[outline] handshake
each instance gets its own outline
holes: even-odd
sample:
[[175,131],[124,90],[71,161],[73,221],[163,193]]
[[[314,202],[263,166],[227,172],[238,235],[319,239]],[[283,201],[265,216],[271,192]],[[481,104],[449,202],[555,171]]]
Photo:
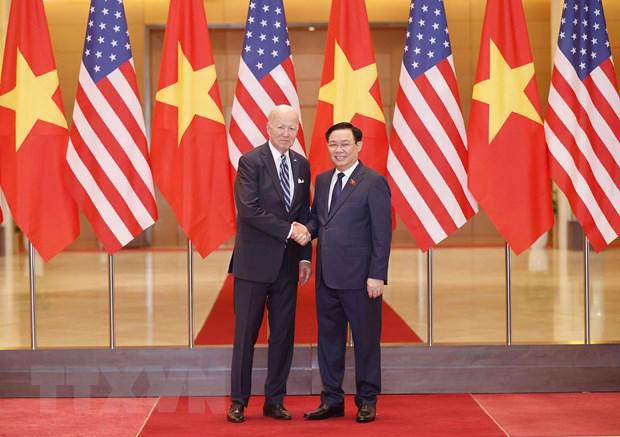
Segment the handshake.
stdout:
[[302,224],[297,222],[292,222],[293,227],[292,232],[290,238],[299,244],[299,245],[304,246],[311,241],[311,236],[306,226]]

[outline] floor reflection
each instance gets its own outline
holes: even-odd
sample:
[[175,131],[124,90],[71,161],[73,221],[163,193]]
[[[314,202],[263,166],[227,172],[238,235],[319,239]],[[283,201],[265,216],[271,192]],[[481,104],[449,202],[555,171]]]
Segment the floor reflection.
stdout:
[[[454,248],[436,249],[433,253],[433,302],[434,310],[433,343],[500,344],[505,343],[505,279],[504,248]],[[122,250],[115,258],[116,311],[116,341],[118,346],[162,346],[187,344],[187,271],[185,251],[156,251]],[[513,324],[513,343],[581,343],[584,339],[584,303],[583,256],[581,252],[534,248],[517,257],[512,256]],[[39,347],[107,347],[109,342],[107,256],[98,252],[64,252],[47,264],[37,261],[37,338]],[[416,250],[395,248],[391,257],[390,280],[384,298],[422,339],[427,338],[427,311],[426,255]],[[0,273],[0,348],[30,348],[30,315],[27,256],[3,256]],[[609,249],[591,256],[591,337],[593,342],[620,342],[620,249]],[[216,298],[226,276],[230,252],[223,249],[204,259],[194,257],[194,332],[197,333]]]

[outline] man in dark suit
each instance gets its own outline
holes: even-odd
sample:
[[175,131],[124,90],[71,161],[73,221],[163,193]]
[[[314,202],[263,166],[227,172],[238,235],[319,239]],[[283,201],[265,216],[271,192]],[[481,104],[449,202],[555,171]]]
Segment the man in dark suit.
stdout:
[[299,124],[298,114],[291,106],[280,105],[274,108],[269,114],[267,128],[269,136],[268,142],[246,153],[240,158],[235,183],[235,199],[237,211],[237,232],[231,267],[234,278],[235,331],[231,372],[231,405],[226,418],[231,422],[237,423],[245,421],[244,410],[248,403],[251,391],[252,364],[255,345],[266,304],[269,324],[268,364],[263,415],[290,421],[291,417],[282,403],[286,392],[286,384],[292,361],[297,283],[307,283],[311,272],[310,234],[304,224],[309,220],[309,196],[310,174],[308,161],[301,155],[290,149],[297,135]]
[[318,236],[316,283],[316,293],[318,328],[318,357],[323,389],[319,408],[304,415],[307,420],[316,420],[344,416],[344,395],[342,384],[344,376],[347,320],[351,328],[354,343],[355,361],[357,421],[362,423],[374,421],[376,414],[376,403],[381,384],[380,343],[382,295],[387,278],[391,239],[391,217],[390,190],[384,177],[361,163],[357,158],[362,146],[362,132],[350,123],[338,123],[328,129],[326,135],[330,157],[335,168],[317,176],[311,218],[308,227],[313,237]]

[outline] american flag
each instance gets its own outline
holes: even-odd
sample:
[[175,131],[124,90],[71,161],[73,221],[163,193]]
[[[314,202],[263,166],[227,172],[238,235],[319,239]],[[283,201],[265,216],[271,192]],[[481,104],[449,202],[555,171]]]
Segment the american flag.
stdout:
[[477,204],[467,187],[467,139],[460,105],[444,6],[442,0],[417,0],[411,2],[407,31],[388,156],[388,172],[393,194],[393,204],[418,244],[424,250],[433,247],[468,221],[478,210]]
[[[268,112],[276,105],[287,104],[297,109],[298,113],[300,108],[285,15],[282,0],[250,0],[236,89],[231,112],[231,119],[228,140],[230,160],[236,170],[240,155],[267,141],[266,125]],[[300,128],[292,149],[305,155],[304,148],[303,132]]]
[[546,137],[551,156],[552,177],[566,195],[574,213],[595,250],[601,251],[620,234],[620,100],[601,0],[565,0],[549,95],[549,103],[545,126]]
[[89,13],[82,60],[67,154],[67,160],[74,176],[71,181],[74,197],[91,223],[96,234],[108,252],[112,253],[129,243],[132,239],[155,222],[157,214],[142,108],[140,102],[125,13],[122,0],[92,0]]

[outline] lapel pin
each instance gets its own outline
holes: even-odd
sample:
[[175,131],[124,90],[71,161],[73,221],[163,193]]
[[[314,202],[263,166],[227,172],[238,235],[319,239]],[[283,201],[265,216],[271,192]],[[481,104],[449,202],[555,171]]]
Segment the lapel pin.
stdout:
[[351,186],[355,187],[357,183],[354,179],[350,179],[350,182],[349,182]]
[[298,178],[298,183],[300,183],[300,184],[305,182],[304,179]]

